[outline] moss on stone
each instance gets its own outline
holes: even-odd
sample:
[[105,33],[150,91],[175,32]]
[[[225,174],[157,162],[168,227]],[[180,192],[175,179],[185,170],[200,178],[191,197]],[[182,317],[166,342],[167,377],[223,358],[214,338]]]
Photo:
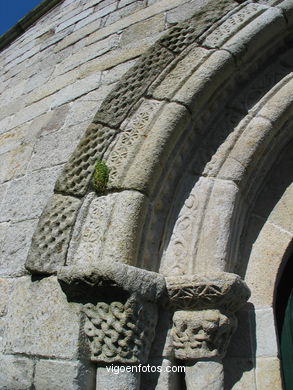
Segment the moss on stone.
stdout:
[[91,182],[93,187],[97,193],[104,193],[106,189],[107,184],[109,177],[109,169],[105,163],[99,160],[96,163],[94,172],[92,178]]

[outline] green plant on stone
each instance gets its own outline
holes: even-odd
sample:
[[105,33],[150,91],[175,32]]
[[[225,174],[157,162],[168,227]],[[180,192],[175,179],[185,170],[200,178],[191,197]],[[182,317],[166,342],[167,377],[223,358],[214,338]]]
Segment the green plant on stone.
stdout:
[[92,177],[92,181],[91,182],[93,187],[97,193],[101,193],[105,192],[109,176],[109,169],[103,161],[98,160],[96,163],[94,172]]

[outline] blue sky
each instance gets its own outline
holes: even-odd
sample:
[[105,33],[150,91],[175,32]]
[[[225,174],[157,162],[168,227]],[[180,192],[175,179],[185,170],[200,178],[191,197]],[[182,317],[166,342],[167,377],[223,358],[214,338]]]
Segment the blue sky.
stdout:
[[41,2],[40,0],[0,0],[0,36],[4,33],[14,25],[20,19]]

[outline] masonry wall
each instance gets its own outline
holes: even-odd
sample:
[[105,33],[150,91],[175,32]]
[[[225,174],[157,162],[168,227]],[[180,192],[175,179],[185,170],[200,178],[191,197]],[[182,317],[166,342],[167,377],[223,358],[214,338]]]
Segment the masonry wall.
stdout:
[[33,233],[40,215],[52,192],[56,179],[103,100],[121,77],[150,46],[173,24],[190,16],[190,11],[200,8],[204,1],[166,0],[81,0],[64,0],[1,52],[0,100],[0,233],[1,246],[0,264],[0,389],[16,390],[21,389],[91,389],[94,385],[94,374],[91,367],[80,354],[82,340],[79,327],[79,305],[67,302],[65,296],[61,291],[55,277],[31,279],[24,266]]

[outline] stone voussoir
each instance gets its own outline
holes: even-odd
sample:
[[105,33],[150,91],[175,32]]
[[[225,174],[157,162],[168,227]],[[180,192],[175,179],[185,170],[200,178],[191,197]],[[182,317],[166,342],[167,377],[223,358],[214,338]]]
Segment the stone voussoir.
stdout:
[[70,238],[71,232],[73,226],[79,209],[81,205],[81,200],[73,197],[55,194],[50,199],[40,218],[38,225],[33,237],[30,251],[26,263],[26,267],[30,272],[44,274],[56,272],[56,266],[60,266],[64,264],[66,259],[67,250]]

